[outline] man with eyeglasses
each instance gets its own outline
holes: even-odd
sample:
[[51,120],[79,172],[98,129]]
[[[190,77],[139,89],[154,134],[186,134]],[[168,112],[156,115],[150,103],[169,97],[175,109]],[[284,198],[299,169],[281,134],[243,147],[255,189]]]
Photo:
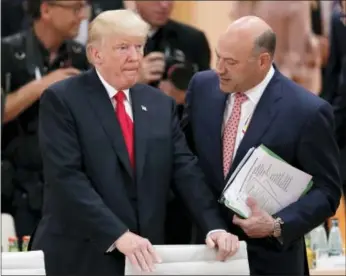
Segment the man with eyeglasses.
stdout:
[[72,40],[78,32],[80,23],[86,16],[86,1],[31,0],[26,2],[26,9],[32,21],[29,29],[23,31],[2,39],[1,54],[1,84],[6,96],[3,119],[4,123],[2,141],[2,160],[10,161],[15,169],[13,176],[13,193],[9,195],[12,204],[10,212],[14,216],[18,238],[31,234],[40,218],[43,198],[42,191],[44,180],[42,176],[42,165],[37,136],[38,128],[39,105],[40,97],[47,87],[56,82],[77,74],[89,68],[84,47],[78,43]]

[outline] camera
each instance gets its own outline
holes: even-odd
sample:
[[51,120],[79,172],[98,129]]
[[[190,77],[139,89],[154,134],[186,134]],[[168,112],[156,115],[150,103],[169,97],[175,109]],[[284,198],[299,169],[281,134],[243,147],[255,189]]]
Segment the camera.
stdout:
[[167,45],[164,49],[165,65],[165,70],[163,75],[163,79],[170,80],[174,86],[178,89],[183,91],[187,90],[189,83],[192,77],[198,70],[198,65],[190,62],[186,60],[185,54],[179,49],[172,48]]

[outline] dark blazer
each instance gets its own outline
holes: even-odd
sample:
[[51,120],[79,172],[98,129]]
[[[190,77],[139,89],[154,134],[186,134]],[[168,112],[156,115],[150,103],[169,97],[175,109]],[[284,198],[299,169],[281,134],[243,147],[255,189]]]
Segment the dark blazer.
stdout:
[[330,48],[330,53],[326,69],[322,97],[333,105],[335,117],[335,126],[337,140],[341,150],[342,162],[342,170],[344,182],[344,191],[346,191],[346,26],[342,23],[340,10],[336,9],[333,14],[331,21]]
[[[229,223],[229,227],[243,239],[247,240],[251,275],[283,275],[304,275],[304,259],[305,249],[303,237],[305,233],[322,223],[336,212],[341,195],[338,162],[338,152],[333,133],[333,116],[331,106],[327,103],[288,79],[276,71],[272,79],[261,97],[247,131],[238,149],[228,176],[228,178],[251,147],[263,144],[294,166],[313,175],[314,185],[309,193],[277,214],[284,222],[282,236],[284,242],[282,246],[277,240],[271,238],[261,239],[249,239],[242,230],[232,224],[233,212],[219,205]],[[221,92],[217,75],[212,71],[205,71],[195,75],[191,82],[187,97],[186,133],[199,159],[199,163],[214,194],[215,198],[219,198],[226,182],[223,177],[222,160],[221,128],[227,95]]]
[[108,94],[97,76],[96,71],[92,69],[84,74],[56,83],[45,91],[41,100],[39,131],[40,146],[43,158],[45,183],[43,217],[33,238],[32,249],[42,249],[45,254],[48,275],[117,275],[123,273],[124,257],[118,251],[108,254],[104,253],[112,243],[128,230],[147,238],[154,244],[162,244],[164,240],[164,223],[168,193],[173,179],[173,188],[187,202],[187,206],[206,233],[215,228],[227,228],[219,214],[216,202],[204,181],[203,176],[197,165],[197,161],[188,148],[180,128],[173,99],[165,95],[161,91],[146,85],[137,85],[130,89],[130,93],[134,115],[135,172],[131,168],[121,130]]

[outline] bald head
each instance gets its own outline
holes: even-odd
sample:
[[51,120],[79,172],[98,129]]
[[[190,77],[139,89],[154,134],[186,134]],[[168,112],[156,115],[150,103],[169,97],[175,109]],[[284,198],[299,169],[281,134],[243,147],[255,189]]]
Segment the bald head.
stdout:
[[260,18],[255,16],[245,16],[231,23],[223,35],[227,37],[231,36],[235,36],[241,38],[239,43],[250,43],[255,54],[259,54],[263,52],[268,52],[273,59],[275,51],[276,43],[276,36],[274,32],[270,26],[266,22]]
[[246,16],[234,21],[220,37],[216,47],[217,62],[216,67],[216,71],[220,79],[220,86],[221,90],[230,93],[235,91],[240,92],[246,91],[260,83],[265,77],[272,65],[275,49],[276,39],[275,34],[268,24],[258,17],[252,16]]

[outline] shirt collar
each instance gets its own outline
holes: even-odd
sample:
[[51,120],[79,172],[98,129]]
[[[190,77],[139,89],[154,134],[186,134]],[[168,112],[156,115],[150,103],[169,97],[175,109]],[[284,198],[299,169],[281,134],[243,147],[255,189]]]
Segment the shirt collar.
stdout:
[[[110,99],[113,99],[114,97],[118,92],[118,90],[113,87],[107,82],[105,80],[101,75],[97,69],[96,68],[96,72],[100,80],[104,86],[108,94]],[[129,90],[130,89],[125,89],[121,91],[123,91],[126,97],[127,101],[129,101],[130,103]]]
[[[268,72],[265,77],[259,84],[252,88],[246,91],[245,93],[251,102],[256,105],[259,101],[263,93],[273,76],[275,72],[275,70],[273,66],[272,65],[270,69]],[[234,96],[233,93],[232,96]]]

